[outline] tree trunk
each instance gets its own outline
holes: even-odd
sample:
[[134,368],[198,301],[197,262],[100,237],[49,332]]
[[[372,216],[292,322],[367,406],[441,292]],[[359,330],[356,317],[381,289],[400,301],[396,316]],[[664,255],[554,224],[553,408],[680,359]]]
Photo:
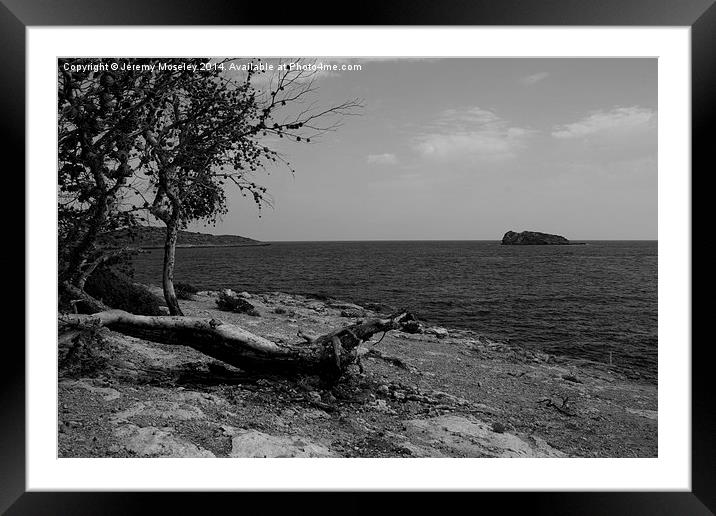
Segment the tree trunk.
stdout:
[[69,282],[78,287],[83,275],[82,268],[104,225],[110,217],[110,206],[117,197],[119,191],[126,183],[127,176],[119,177],[113,186],[109,185],[105,176],[103,157],[92,150],[87,152],[94,155],[89,164],[95,183],[100,193],[96,200],[88,211],[88,220],[76,227],[71,236],[64,244],[69,244],[66,269],[60,271],[60,280]]
[[123,254],[135,253],[136,254],[142,252],[142,250],[129,247],[124,247],[124,248],[106,251],[85,267],[76,283],[77,287],[80,291],[84,291],[85,284],[88,279],[99,266],[104,263]]
[[60,291],[71,304],[77,309],[77,304],[82,303],[82,312],[93,313],[110,310],[112,309],[100,301],[94,298],[79,288],[66,281],[59,284]]
[[164,251],[163,272],[163,289],[164,297],[171,316],[182,316],[183,314],[180,308],[173,284],[176,246],[178,234],[178,226],[177,221],[172,218],[166,222],[167,225]]
[[218,320],[192,317],[152,316],[138,316],[119,310],[109,310],[90,315],[64,314],[59,316],[61,339],[62,334],[84,328],[106,327],[124,334],[167,344],[190,346],[200,352],[246,371],[259,371],[283,374],[294,374],[299,372],[314,373],[329,381],[336,381],[357,358],[357,347],[376,333],[398,330],[409,333],[420,332],[421,325],[410,313],[401,313],[382,319],[370,319],[337,330],[313,339],[305,336],[303,341],[290,344],[273,342],[234,325],[225,324]]
[[78,235],[76,241],[71,243],[71,247],[68,254],[66,269],[62,275],[61,280],[67,279],[70,283],[77,285],[82,275],[82,266],[103,225],[107,219],[109,211],[109,196],[104,192],[97,200],[94,206],[91,208],[92,214],[87,222],[83,234],[81,230],[77,231]]

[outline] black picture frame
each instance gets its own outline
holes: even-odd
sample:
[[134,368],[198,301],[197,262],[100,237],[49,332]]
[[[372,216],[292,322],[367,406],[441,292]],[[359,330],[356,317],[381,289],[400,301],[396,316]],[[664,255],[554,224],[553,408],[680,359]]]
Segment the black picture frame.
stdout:
[[[349,15],[339,15],[337,4],[332,7],[296,2],[267,10],[264,3],[220,0],[65,0],[0,0],[0,104],[2,108],[0,146],[4,157],[18,157],[18,162],[11,171],[18,189],[25,190],[24,155],[16,150],[25,148],[25,29],[30,26],[99,25],[284,25],[416,25],[691,26],[692,62],[692,188],[697,169],[704,175],[713,168],[707,160],[712,146],[708,129],[714,122],[714,102],[716,98],[716,7],[713,0],[495,0],[451,1],[414,0],[361,2]],[[520,506],[534,514],[716,514],[716,431],[708,338],[692,344],[692,490],[688,492],[610,492],[450,493],[449,507],[435,493],[413,493],[400,501],[403,511],[414,505],[426,509],[464,506],[477,511],[476,503],[485,510],[488,504],[510,509]],[[128,514],[154,511],[158,503],[162,513],[185,514],[208,510],[208,494],[170,493],[95,493],[25,492],[25,356],[16,339],[4,338],[0,382],[0,512],[8,515],[43,514]],[[363,514],[385,505],[383,493],[349,493],[334,501],[323,493],[271,494],[269,512],[292,511],[301,506],[313,511]],[[258,503],[266,512],[266,493],[211,493],[211,501],[243,511]],[[6,224],[19,227],[17,210],[13,218],[6,218]],[[15,306],[22,304],[15,293]],[[24,234],[13,241],[24,241]]]

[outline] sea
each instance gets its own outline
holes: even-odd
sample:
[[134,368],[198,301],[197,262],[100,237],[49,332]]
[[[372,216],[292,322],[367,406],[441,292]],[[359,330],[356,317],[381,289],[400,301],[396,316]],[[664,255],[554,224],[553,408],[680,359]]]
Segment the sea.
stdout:
[[[360,304],[375,303],[390,309],[408,309],[429,324],[472,331],[498,341],[543,352],[604,363],[647,381],[656,382],[658,334],[657,321],[657,241],[586,241],[584,245],[558,246],[503,246],[497,241],[347,241],[343,242],[274,242],[266,246],[197,248],[177,248],[175,281],[187,282],[202,290],[230,289],[256,293],[273,291],[331,297]],[[162,249],[154,249],[133,258],[136,282],[161,285]]]

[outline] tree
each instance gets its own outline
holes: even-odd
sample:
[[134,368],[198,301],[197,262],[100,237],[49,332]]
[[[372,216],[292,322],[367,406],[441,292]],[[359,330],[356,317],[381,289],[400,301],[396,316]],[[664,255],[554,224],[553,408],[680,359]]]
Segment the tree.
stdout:
[[[132,181],[135,174],[138,139],[141,135],[137,124],[144,116],[150,105],[171,91],[187,77],[180,72],[151,73],[131,66],[122,71],[109,71],[107,65],[93,59],[61,59],[58,64],[58,215],[59,270],[58,279],[61,287],[81,292],[87,276],[108,257],[97,244],[98,235],[114,229],[131,226],[142,220],[140,209],[123,205],[122,200],[133,190]],[[137,60],[128,60],[129,65]]]
[[[81,290],[88,275],[107,259],[107,251],[96,244],[100,234],[148,221],[149,213],[166,225],[163,283],[164,295],[171,314],[182,314],[172,284],[178,230],[195,220],[213,221],[226,212],[225,182],[231,183],[256,202],[259,209],[269,202],[264,188],[250,175],[269,164],[288,163],[263,140],[269,135],[307,143],[323,132],[337,128],[341,116],[354,114],[360,106],[357,99],[321,109],[314,98],[316,72],[300,66],[283,70],[270,77],[262,77],[262,86],[255,86],[254,77],[265,73],[258,60],[239,63],[234,60],[217,61],[206,67],[207,59],[127,59],[119,70],[111,70],[105,62],[89,59],[60,60],[58,72],[59,162],[59,241],[60,285]],[[244,70],[240,75],[229,68]],[[138,205],[127,201],[140,199]]]
[[[320,109],[314,99],[316,72],[302,67],[281,70],[259,88],[252,82],[256,72],[249,61],[241,78],[224,74],[219,62],[202,74],[186,71],[189,67],[130,67],[130,71],[99,73],[92,59],[60,62],[60,177],[59,186],[60,198],[61,282],[72,296],[83,300],[93,315],[59,314],[61,341],[99,326],[157,341],[190,346],[206,354],[245,369],[316,372],[329,380],[337,380],[358,357],[358,346],[376,333],[394,330],[420,332],[420,324],[410,313],[399,313],[387,318],[363,321],[315,338],[303,336],[303,341],[292,344],[276,343],[219,320],[183,317],[173,288],[173,270],[178,230],[192,220],[214,220],[226,211],[225,183],[231,183],[260,207],[267,203],[266,189],[255,182],[251,174],[273,163],[290,164],[263,139],[269,136],[310,143],[312,138],[338,127],[342,116],[355,114],[360,105],[357,99]],[[145,317],[111,309],[81,290],[87,275],[108,256],[96,246],[98,235],[113,228],[130,226],[140,220],[144,210],[167,225],[162,286],[172,317]],[[122,204],[131,197],[142,199],[141,206]],[[206,60],[181,60],[182,64],[199,65]],[[131,64],[146,65],[153,62],[139,59]]]
[[264,141],[270,135],[306,143],[339,125],[338,117],[354,114],[361,104],[355,99],[324,108],[319,108],[314,100],[316,72],[300,67],[286,68],[264,82],[263,90],[253,83],[254,76],[267,72],[259,67],[259,60],[241,64],[246,73],[240,76],[227,71],[237,69],[235,60],[223,60],[214,63],[209,70],[175,86],[172,92],[154,104],[140,123],[143,139],[141,161],[141,171],[150,178],[154,194],[150,212],[165,224],[166,230],[162,281],[164,296],[171,315],[182,315],[173,285],[173,275],[178,231],[190,222],[203,219],[213,221],[226,212],[225,182],[233,184],[246,196],[251,196],[259,209],[267,203],[266,188],[257,183],[252,174],[265,166],[281,162],[290,165]]

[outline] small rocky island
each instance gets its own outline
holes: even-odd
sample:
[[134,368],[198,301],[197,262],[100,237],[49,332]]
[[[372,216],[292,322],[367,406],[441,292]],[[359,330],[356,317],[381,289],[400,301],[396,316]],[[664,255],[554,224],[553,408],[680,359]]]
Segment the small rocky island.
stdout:
[[570,241],[563,236],[531,231],[524,231],[519,233],[512,231],[507,231],[502,239],[502,245],[571,245]]

